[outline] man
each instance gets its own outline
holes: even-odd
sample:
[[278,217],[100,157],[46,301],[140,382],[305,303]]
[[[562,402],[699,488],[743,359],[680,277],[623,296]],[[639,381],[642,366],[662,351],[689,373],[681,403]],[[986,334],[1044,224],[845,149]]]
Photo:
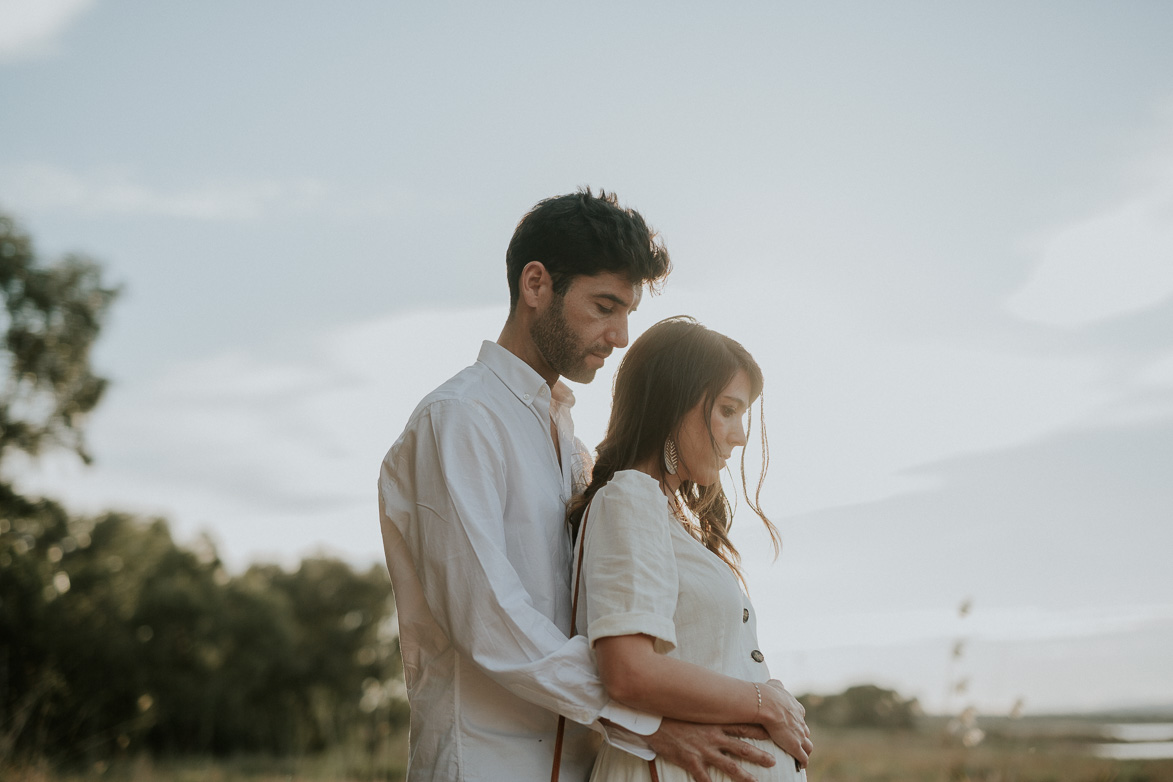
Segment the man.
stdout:
[[[706,782],[706,768],[718,768],[749,782],[733,755],[768,764],[771,758],[732,736],[739,731],[664,720],[630,710],[606,697],[584,636],[569,638],[571,543],[564,521],[566,503],[588,478],[589,456],[574,436],[569,412],[574,397],[559,377],[589,383],[613,349],[627,346],[627,317],[639,304],[644,283],[655,286],[671,268],[666,250],[638,213],[621,207],[613,195],[587,190],[542,201],[520,221],[506,254],[511,311],[497,342],[484,342],[477,361],[424,398],[384,460],[378,485],[385,553],[397,600],[401,648],[411,709],[408,780],[540,780],[550,778],[558,713],[567,717],[561,780],[586,780],[599,736],[646,758],[656,752]],[[801,753],[801,708],[795,703],[795,745]]]

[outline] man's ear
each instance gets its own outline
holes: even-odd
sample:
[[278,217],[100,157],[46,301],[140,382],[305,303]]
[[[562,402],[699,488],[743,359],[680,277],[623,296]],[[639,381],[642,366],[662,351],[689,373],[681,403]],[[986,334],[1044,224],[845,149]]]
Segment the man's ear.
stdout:
[[519,291],[521,299],[529,308],[542,309],[548,303],[553,295],[553,280],[543,263],[536,261],[530,261],[521,271],[519,282]]

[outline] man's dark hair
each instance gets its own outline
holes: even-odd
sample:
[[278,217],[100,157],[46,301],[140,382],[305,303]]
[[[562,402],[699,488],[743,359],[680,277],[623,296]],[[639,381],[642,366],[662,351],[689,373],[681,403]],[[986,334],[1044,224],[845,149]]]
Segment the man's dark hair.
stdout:
[[567,291],[575,276],[613,272],[627,276],[633,284],[647,283],[654,291],[671,270],[669,255],[658,235],[635,210],[620,206],[616,195],[601,190],[596,197],[588,187],[575,193],[552,197],[540,201],[519,221],[507,250],[506,258],[511,314],[518,303],[520,278],[523,268],[532,261],[542,262],[552,279],[554,292],[561,296]]

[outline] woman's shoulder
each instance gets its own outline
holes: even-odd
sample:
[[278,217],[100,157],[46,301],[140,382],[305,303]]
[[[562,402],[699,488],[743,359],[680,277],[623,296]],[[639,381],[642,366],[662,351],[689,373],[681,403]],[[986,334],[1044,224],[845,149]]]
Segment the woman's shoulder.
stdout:
[[[584,518],[589,537],[595,540],[601,535],[610,542],[605,546],[617,546],[629,552],[643,551],[649,546],[653,549],[664,548],[671,533],[668,521],[671,517],[666,498],[657,480],[637,470],[624,470],[616,473],[594,496]],[[671,551],[670,543],[665,550]],[[644,557],[652,556],[645,552]]]
[[604,513],[619,513],[625,515],[636,510],[658,516],[661,509],[667,511],[667,500],[661,489],[658,481],[645,473],[635,470],[623,470],[617,472],[594,496],[591,504]]
[[611,499],[633,499],[646,501],[653,500],[664,502],[666,498],[661,489],[658,481],[646,473],[633,469],[616,471],[608,483],[598,490],[598,496],[605,496]]

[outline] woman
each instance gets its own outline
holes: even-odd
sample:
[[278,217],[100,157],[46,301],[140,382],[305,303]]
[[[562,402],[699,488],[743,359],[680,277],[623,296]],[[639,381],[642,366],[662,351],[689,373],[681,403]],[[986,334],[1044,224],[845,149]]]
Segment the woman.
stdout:
[[[742,345],[687,318],[673,318],[655,324],[630,347],[617,372],[611,417],[587,491],[570,509],[571,526],[581,529],[581,578],[577,620],[592,645],[603,682],[611,698],[636,708],[678,719],[711,723],[759,723],[776,737],[783,728],[783,697],[770,678],[757,642],[755,614],[740,585],[739,556],[729,538],[730,506],[720,485],[720,473],[735,448],[746,445],[744,418],[763,388],[760,369]],[[607,745],[596,760],[592,780],[649,780],[648,763]],[[783,780],[806,779],[793,759],[770,741],[754,743],[777,755],[773,768],[751,768],[758,779]],[[661,782],[690,779],[681,768],[656,763]],[[747,502],[767,526],[777,550],[778,534],[746,490]],[[746,486],[743,455],[742,484]]]

